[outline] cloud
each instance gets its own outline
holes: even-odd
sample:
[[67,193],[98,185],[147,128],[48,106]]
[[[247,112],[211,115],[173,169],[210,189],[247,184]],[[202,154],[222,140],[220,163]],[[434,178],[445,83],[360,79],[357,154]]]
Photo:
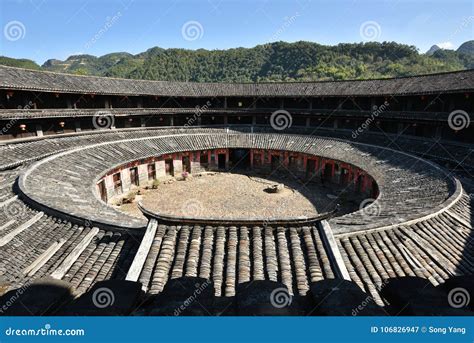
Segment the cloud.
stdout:
[[454,47],[453,43],[449,41],[445,42],[437,43],[436,45],[442,49],[453,49]]

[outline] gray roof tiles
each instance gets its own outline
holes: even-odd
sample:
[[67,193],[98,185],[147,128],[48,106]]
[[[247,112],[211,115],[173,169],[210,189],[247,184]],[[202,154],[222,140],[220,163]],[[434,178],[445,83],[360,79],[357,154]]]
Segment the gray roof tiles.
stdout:
[[208,83],[137,80],[75,75],[31,70],[4,66],[0,66],[0,89],[16,89],[51,92],[90,94],[171,96],[198,97],[233,96],[266,97],[283,96],[287,97],[296,96],[383,96],[413,94],[428,94],[432,93],[470,91],[474,88],[474,70],[469,70],[445,73],[386,79],[335,81],[307,82],[243,83]]
[[[190,132],[184,135],[175,134],[143,137],[131,140],[113,142],[75,149],[43,160],[28,169],[18,180],[21,193],[35,202],[64,214],[119,227],[139,227],[145,224],[107,206],[97,199],[93,193],[96,180],[107,171],[127,162],[153,156],[182,151],[201,150],[229,147],[252,148],[297,151],[350,163],[366,171],[376,180],[381,193],[376,203],[382,210],[378,217],[370,217],[359,211],[331,219],[330,223],[335,233],[342,233],[388,226],[401,223],[433,213],[445,207],[454,195],[454,189],[458,187],[450,177],[431,163],[406,154],[383,148],[319,137],[277,134],[259,134],[227,133],[217,130],[213,132],[194,134]],[[73,178],[68,174],[57,175],[56,170],[75,170],[76,166],[87,164],[81,179]],[[390,181],[401,178],[400,183],[395,184]],[[393,171],[393,166],[397,166],[401,169]],[[376,163],[384,159],[387,163]],[[87,200],[86,204],[77,199]]]

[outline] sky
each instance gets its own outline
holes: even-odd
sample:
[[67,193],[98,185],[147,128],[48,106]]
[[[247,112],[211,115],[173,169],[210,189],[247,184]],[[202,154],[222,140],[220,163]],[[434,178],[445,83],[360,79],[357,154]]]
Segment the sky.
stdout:
[[453,49],[474,37],[474,2],[470,0],[372,0],[329,0],[325,1],[311,0],[164,0],[0,0],[0,55],[17,58],[29,58],[40,64],[51,58],[65,60],[69,55],[88,54],[99,56],[113,52],[125,51],[136,55],[152,47],[198,49],[226,49],[240,47],[250,47],[275,41],[293,42],[303,40],[328,45],[351,42],[380,41],[394,41],[416,46],[421,52],[425,52],[434,44]]

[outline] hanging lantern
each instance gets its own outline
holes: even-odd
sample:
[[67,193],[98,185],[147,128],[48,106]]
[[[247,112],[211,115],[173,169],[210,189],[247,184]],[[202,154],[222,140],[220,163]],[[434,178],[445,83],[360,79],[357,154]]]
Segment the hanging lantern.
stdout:
[[20,124],[19,126],[21,130],[22,131],[26,131],[26,125],[24,124]]
[[133,118],[129,118],[128,121],[131,122],[133,121]]
[[215,118],[213,115],[211,118],[214,122]]
[[55,97],[58,98],[60,97],[60,94],[59,93],[55,93]]
[[62,122],[59,122],[59,126],[62,128],[66,127],[65,126],[65,122],[64,121],[60,121]]

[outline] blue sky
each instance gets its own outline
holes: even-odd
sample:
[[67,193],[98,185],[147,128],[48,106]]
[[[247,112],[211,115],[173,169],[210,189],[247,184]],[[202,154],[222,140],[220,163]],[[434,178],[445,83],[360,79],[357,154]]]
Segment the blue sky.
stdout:
[[279,40],[290,42],[304,40],[333,45],[341,42],[384,41],[393,41],[414,45],[424,52],[433,44],[440,44],[449,48],[457,48],[462,42],[473,39],[474,2],[467,0],[432,0],[428,1],[388,0],[371,1],[357,0],[324,1],[292,0],[263,1],[251,0],[178,0],[171,1],[129,0],[0,0],[0,55],[18,58],[29,58],[41,64],[49,58],[64,59],[73,54],[85,53],[100,56],[111,52],[126,51],[135,54],[155,46],[194,49],[222,49],[253,46]]

